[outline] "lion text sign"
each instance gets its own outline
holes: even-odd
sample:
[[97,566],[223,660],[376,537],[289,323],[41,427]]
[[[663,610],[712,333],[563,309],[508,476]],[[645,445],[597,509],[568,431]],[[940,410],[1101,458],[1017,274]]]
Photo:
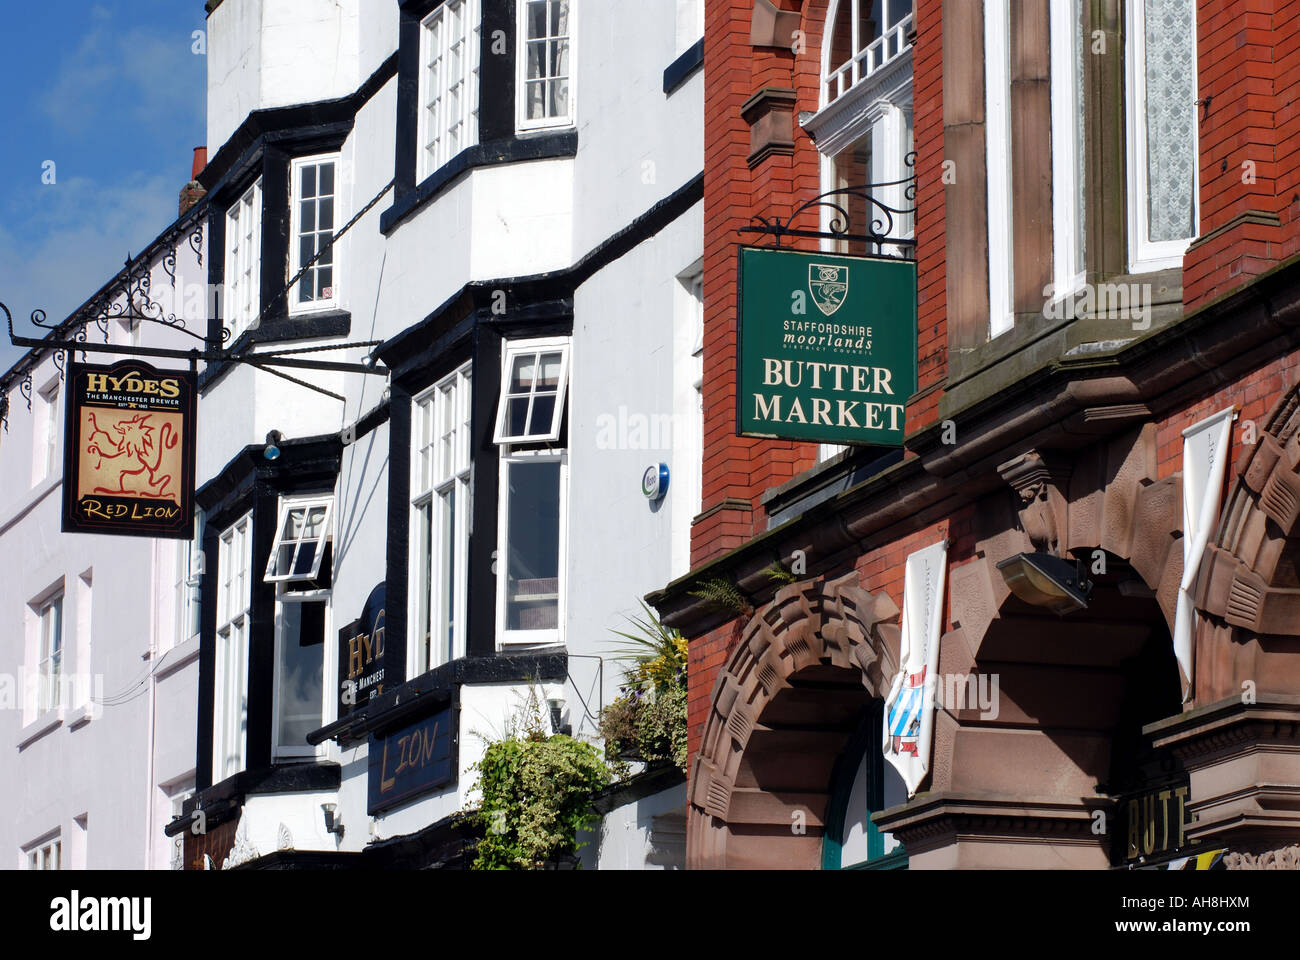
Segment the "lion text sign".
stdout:
[[62,528],[66,532],[186,539],[193,537],[196,376],[188,371],[158,370],[135,359],[105,367],[68,362]]
[[902,446],[906,405],[917,386],[916,262],[889,258],[865,258],[741,246],[738,271],[738,348],[737,431],[740,435],[859,445]]

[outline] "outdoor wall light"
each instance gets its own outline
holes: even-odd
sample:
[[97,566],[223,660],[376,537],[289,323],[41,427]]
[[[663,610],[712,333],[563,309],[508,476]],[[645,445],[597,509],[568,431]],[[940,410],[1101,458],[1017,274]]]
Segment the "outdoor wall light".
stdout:
[[326,831],[341,838],[343,837],[345,830],[343,823],[335,817],[337,806],[335,803],[325,803],[321,805],[324,814]]
[[277,460],[281,455],[280,445],[283,441],[283,436],[279,430],[271,430],[266,436],[266,445],[263,452],[265,460],[272,461]]
[[1087,599],[1094,585],[1083,577],[1079,565],[1047,553],[1022,553],[1000,562],[997,566],[1010,590],[1018,597],[1031,605],[1045,607],[1060,615],[1087,608]]

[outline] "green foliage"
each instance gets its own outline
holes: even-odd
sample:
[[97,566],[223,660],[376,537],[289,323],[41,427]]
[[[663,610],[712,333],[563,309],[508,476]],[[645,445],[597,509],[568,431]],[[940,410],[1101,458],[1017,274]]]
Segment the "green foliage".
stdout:
[[634,662],[625,674],[621,695],[603,709],[600,729],[614,773],[620,778],[628,772],[627,760],[639,760],[650,764],[671,759],[684,773],[687,765],[687,692],[688,642],[676,629],[666,628],[643,603],[646,618],[629,618],[639,634],[612,631],[636,644],[624,657]]
[[724,578],[717,577],[697,581],[696,588],[689,591],[690,595],[703,599],[716,608],[722,610],[747,615],[752,613],[753,607],[734,583]]
[[486,833],[478,846],[473,869],[536,869],[578,851],[577,833],[600,820],[591,807],[591,796],[609,784],[610,773],[595,747],[562,734],[543,738],[513,738],[490,743],[482,760],[476,766],[480,776],[475,787],[482,792],[482,803],[473,816]]
[[577,832],[600,821],[590,804],[593,795],[609,785],[611,773],[595,746],[564,735],[549,735],[536,686],[532,686],[520,714],[509,723],[505,738],[489,743],[481,761],[475,767],[479,776],[474,788],[482,793],[480,806],[467,817],[485,832],[478,844],[473,869],[535,869],[578,852]]
[[799,577],[788,569],[779,561],[774,561],[765,571],[771,580],[784,584],[789,584],[797,582]]
[[664,626],[649,608],[642,602],[645,618],[631,617],[627,618],[638,632],[611,631],[615,634],[631,641],[633,646],[622,648],[622,655],[616,659],[632,660],[634,665],[625,675],[627,685],[646,692],[675,684],[685,676],[688,663],[688,642],[677,629]]

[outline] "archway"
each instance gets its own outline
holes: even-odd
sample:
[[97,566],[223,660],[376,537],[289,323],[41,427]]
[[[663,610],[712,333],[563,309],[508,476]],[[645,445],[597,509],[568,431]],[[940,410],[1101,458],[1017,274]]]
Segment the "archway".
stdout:
[[851,574],[837,580],[788,585],[748,625],[715,685],[699,754],[693,767],[688,830],[688,866],[692,868],[815,868],[821,865],[823,835],[834,769],[871,705],[886,694],[898,660],[898,608],[886,594],[869,594]]

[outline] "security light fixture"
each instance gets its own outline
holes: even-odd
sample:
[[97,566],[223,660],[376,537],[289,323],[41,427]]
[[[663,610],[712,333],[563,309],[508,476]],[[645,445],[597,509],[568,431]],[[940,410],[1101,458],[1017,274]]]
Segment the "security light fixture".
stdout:
[[345,832],[344,826],[340,819],[336,819],[335,814],[336,814],[337,804],[333,803],[325,803],[321,805],[324,814],[326,831],[339,837],[342,838]]
[[281,455],[280,445],[283,441],[283,436],[279,430],[271,430],[266,436],[266,445],[263,452],[266,460],[271,461],[277,460]]
[[1045,607],[1060,615],[1087,608],[1087,600],[1094,585],[1083,576],[1081,565],[1043,552],[1019,554],[998,563],[998,567],[1007,585],[1015,595],[1031,605]]

